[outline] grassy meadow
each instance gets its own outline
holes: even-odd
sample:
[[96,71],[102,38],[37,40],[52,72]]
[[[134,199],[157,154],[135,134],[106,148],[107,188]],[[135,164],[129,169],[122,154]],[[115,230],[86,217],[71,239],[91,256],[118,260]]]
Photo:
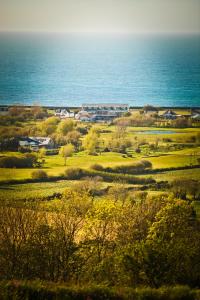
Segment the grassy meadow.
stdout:
[[[176,168],[197,165],[200,158],[200,146],[195,143],[191,143],[192,137],[200,133],[200,128],[186,128],[182,129],[146,127],[128,127],[126,131],[126,136],[130,139],[133,144],[140,143],[142,144],[140,153],[135,153],[134,146],[127,149],[127,154],[112,152],[101,152],[96,155],[89,155],[86,150],[74,153],[72,157],[67,158],[65,167],[63,158],[60,154],[54,155],[45,155],[45,162],[42,167],[50,177],[62,175],[67,168],[78,168],[89,169],[94,164],[99,164],[105,167],[113,167],[123,165],[128,165],[136,163],[142,159],[149,160],[152,164],[152,169],[162,169],[151,176],[157,181],[171,181],[180,178],[186,178],[198,180],[200,175],[200,169],[176,170],[162,171],[163,168]],[[68,186],[73,182],[64,180],[56,183],[31,183],[30,195],[34,195],[45,193],[49,195],[54,192],[59,192]],[[34,168],[0,168],[0,183],[5,181],[30,179]],[[115,126],[109,126],[105,124],[96,125],[101,132],[99,138],[101,143],[105,144],[109,137],[115,130]],[[25,193],[29,184],[18,184],[15,196]],[[18,152],[2,151],[0,157],[15,156],[19,157],[23,155]],[[13,195],[12,191],[12,187],[7,187],[1,186],[0,194],[6,193],[9,196]],[[154,150],[150,149],[148,145],[152,143],[158,143],[158,149]],[[137,175],[147,177],[150,175]]]

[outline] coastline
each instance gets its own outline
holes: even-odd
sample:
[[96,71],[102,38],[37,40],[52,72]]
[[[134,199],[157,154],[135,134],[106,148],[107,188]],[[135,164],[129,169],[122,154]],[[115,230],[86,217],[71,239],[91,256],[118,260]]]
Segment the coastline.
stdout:
[[[81,109],[81,106],[55,106],[37,105],[26,105],[18,104],[20,105],[14,104],[12,105],[0,104],[0,108],[9,108],[14,106],[27,108],[31,108],[37,106],[39,106],[46,109],[53,109],[51,110],[58,109],[65,109],[63,108],[72,109]],[[153,105],[161,110],[166,109],[178,109],[182,110],[187,109],[200,109],[200,105],[198,106],[159,106]],[[142,106],[129,106],[130,109],[141,109],[145,106],[144,105]],[[92,102],[91,104],[93,104]],[[123,104],[122,102],[121,104]]]

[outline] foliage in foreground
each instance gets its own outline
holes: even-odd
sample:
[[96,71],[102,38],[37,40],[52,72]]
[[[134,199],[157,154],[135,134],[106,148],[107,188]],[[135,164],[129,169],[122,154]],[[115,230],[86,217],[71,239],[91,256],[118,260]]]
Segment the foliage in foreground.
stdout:
[[[111,286],[124,286],[135,287],[139,285],[145,285],[158,288],[163,285],[188,285],[192,287],[200,287],[200,223],[191,204],[184,200],[170,198],[165,195],[154,198],[147,197],[146,193],[129,192],[121,187],[113,186],[109,191],[108,195],[102,199],[94,199],[87,185],[79,183],[74,189],[67,189],[63,195],[62,199],[52,203],[44,208],[41,204],[38,208],[36,203],[29,204],[16,202],[0,204],[0,280],[21,280],[25,279],[30,280],[38,279],[56,282],[64,282],[68,284],[105,284]],[[96,182],[95,186],[100,183]]]
[[2,300],[73,300],[104,300],[102,299],[111,300],[200,300],[200,290],[195,289],[191,289],[186,286],[160,287],[162,288],[157,289],[146,287],[140,287],[136,289],[132,288],[111,287],[101,286],[100,285],[96,286],[83,287],[77,286],[68,286],[61,284],[56,284],[48,282],[33,281],[33,282],[27,281],[29,282],[18,281],[14,281],[4,282],[0,282],[0,296]]

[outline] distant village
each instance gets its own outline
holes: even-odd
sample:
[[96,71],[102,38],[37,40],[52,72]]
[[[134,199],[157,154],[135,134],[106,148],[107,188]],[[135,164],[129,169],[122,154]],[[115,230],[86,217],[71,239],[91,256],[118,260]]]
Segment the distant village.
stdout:
[[[113,122],[116,119],[130,116],[134,109],[130,108],[128,104],[91,104],[87,103],[83,104],[79,110],[75,109],[63,108],[55,108],[53,111],[53,115],[61,119],[73,119],[79,122],[98,123],[98,122],[109,123]],[[187,114],[182,113],[180,114],[173,109],[160,110],[156,107],[149,105],[145,105],[139,112],[145,116],[150,118],[152,117],[163,121],[167,121],[179,119],[183,119],[190,120],[197,123],[200,122],[200,109],[188,109]],[[20,137],[19,143],[20,147],[28,147],[36,151],[41,148],[54,149],[55,145],[53,141],[50,137],[33,137]],[[4,116],[8,115],[9,111],[9,107],[5,106],[0,106],[0,116]]]

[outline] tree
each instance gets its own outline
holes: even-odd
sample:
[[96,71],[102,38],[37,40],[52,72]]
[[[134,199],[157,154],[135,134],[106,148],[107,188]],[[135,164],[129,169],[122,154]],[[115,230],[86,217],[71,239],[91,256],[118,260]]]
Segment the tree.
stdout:
[[69,119],[65,119],[67,120],[62,120],[58,125],[57,129],[57,133],[59,133],[65,136],[69,133],[68,132],[72,131],[74,129],[75,125],[74,121]]
[[193,207],[185,201],[181,200],[174,201],[168,204],[158,212],[155,221],[150,228],[146,243],[146,257],[144,257],[144,270],[151,285],[158,286],[162,284],[189,284],[195,286],[199,285],[200,267],[200,258],[199,260],[200,246],[199,221],[196,219]]
[[43,146],[39,151],[38,153],[38,157],[41,161],[42,166],[45,162],[45,158],[47,151]]
[[68,133],[66,137],[67,142],[73,144],[76,149],[78,149],[81,144],[81,143],[80,139],[81,135],[78,131],[74,130],[69,132]]
[[66,167],[66,161],[67,157],[71,157],[73,155],[74,151],[74,146],[72,144],[68,144],[66,145],[61,147],[60,152],[59,152],[62,157],[64,157],[64,164]]
[[86,150],[87,150],[90,155],[96,154],[97,151],[99,146],[99,134],[96,128],[92,127],[94,128],[91,128],[89,132],[86,136],[84,140],[83,145],[85,149]]

